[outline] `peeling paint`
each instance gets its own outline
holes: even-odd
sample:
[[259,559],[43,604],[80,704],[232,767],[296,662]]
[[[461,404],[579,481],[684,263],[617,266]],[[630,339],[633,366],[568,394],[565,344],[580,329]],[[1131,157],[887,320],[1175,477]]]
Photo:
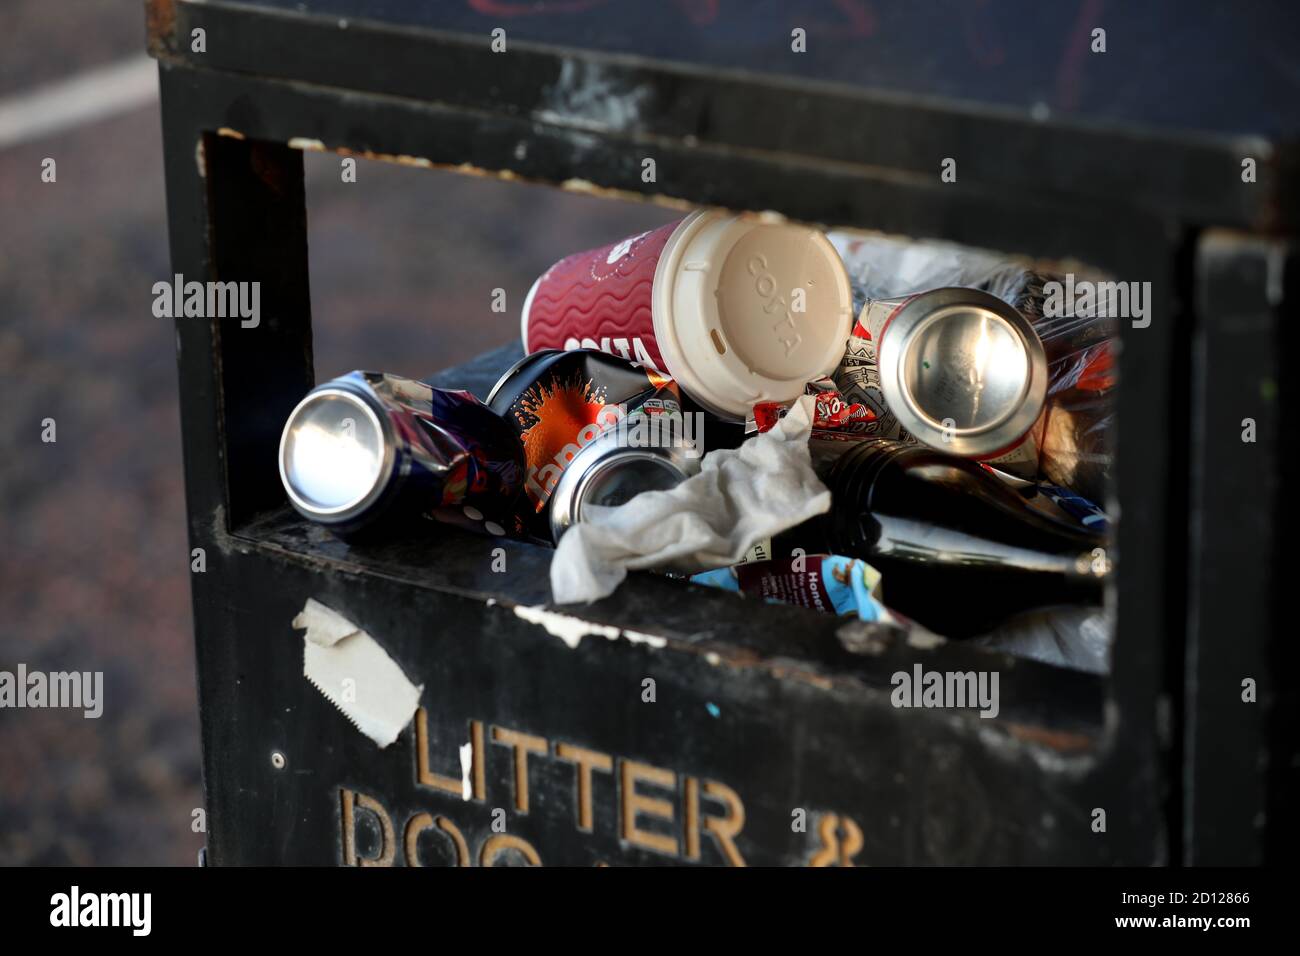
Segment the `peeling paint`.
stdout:
[[551,634],[559,638],[572,649],[576,649],[582,638],[588,635],[598,635],[614,641],[619,635],[620,628],[594,624],[572,616],[558,613],[538,606],[515,606],[514,613],[523,620],[543,626]]
[[1083,776],[1095,767],[1096,759],[1094,753],[1077,751],[1067,754],[1034,740],[1026,740],[1017,734],[1015,728],[1020,728],[1021,732],[1028,729],[1022,725],[1006,724],[990,727],[988,721],[978,721],[977,736],[987,751],[1005,759],[1029,758],[1041,770],[1048,773],[1067,775],[1075,778]]
[[668,208],[690,211],[708,207],[702,207],[690,201],[666,195],[658,194],[648,195],[637,191],[601,186],[583,178],[569,178],[559,183],[560,188],[571,191],[603,198],[619,199],[627,201],[647,202]]
[[926,632],[922,632],[910,631],[907,637],[907,644],[915,649],[927,650],[942,646],[946,643],[946,638]]
[[621,636],[633,643],[643,643],[656,648],[663,648],[668,643],[664,638],[633,631],[626,631],[617,627],[597,624],[569,615],[549,610],[543,607],[519,605],[514,608],[514,613],[523,620],[543,626],[551,635],[559,638],[571,649],[575,649],[585,636],[599,636],[613,641]]
[[797,681],[828,691],[835,689],[835,679],[801,667],[781,666],[774,666],[770,667],[770,672],[773,677],[779,680],[788,679]]
[[1085,734],[1050,730],[1043,727],[1022,724],[1008,723],[1007,729],[1011,736],[1027,742],[1041,744],[1060,752],[1090,751],[1094,748],[1092,738]]
[[234,553],[233,546],[234,541],[227,530],[227,520],[224,505],[216,504],[211,514],[209,528],[212,542],[221,554],[228,557]]
[[[383,153],[367,150],[354,150],[344,147],[336,147],[331,150],[341,156],[350,156],[375,161],[385,162],[409,167],[429,169],[437,168],[437,164],[426,158],[405,154],[397,154]],[[447,165],[445,168],[456,168]],[[471,169],[467,164],[462,164]]]
[[891,634],[857,621],[853,621],[837,629],[836,636],[843,647],[851,653],[868,655],[873,657],[883,655],[890,645]]
[[[342,156],[349,156],[410,167],[445,171],[508,182],[535,182],[557,186],[550,179],[521,176],[512,169],[489,169],[469,163],[437,163],[427,158],[405,154],[393,154],[328,146],[319,140],[295,136],[287,142],[291,148],[319,152],[332,152]],[[557,184],[563,190],[599,197],[645,203],[685,212],[690,212],[703,207],[694,202],[662,194],[648,194],[632,190],[601,186],[585,179],[571,178]],[[754,214],[759,221],[768,222],[786,221],[779,213],[768,211]],[[516,147],[515,156],[521,160],[526,151],[522,152]]]
[[667,642],[664,638],[654,635],[623,629],[622,636],[628,641],[635,644],[640,643],[656,648],[662,648],[666,646]]

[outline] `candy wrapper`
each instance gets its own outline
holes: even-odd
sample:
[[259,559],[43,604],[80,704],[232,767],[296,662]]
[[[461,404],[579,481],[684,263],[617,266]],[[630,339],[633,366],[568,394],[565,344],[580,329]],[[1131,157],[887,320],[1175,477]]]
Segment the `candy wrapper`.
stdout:
[[1104,511],[1095,504],[1070,490],[1050,483],[1040,483],[1037,487],[1040,497],[1049,501],[1064,514],[1089,530],[1104,534],[1109,531],[1109,520]]
[[833,376],[833,383],[848,402],[865,407],[872,414],[862,431],[865,436],[887,438],[905,441],[912,440],[888,408],[881,390],[875,343],[860,322],[856,322],[851,335],[847,342],[844,356]]
[[[814,397],[814,415],[812,424],[814,431],[831,430],[849,434],[868,435],[876,418],[875,413],[865,405],[847,401],[830,377],[822,376],[806,385],[805,394]],[[752,418],[757,432],[767,432],[786,414],[793,402],[762,402],[754,405]]]
[[891,621],[895,620],[877,597],[881,579],[881,574],[864,561],[837,555],[807,555],[792,558],[757,560],[694,575],[690,581],[764,599],[771,603],[783,603],[839,615],[855,615],[863,621]]

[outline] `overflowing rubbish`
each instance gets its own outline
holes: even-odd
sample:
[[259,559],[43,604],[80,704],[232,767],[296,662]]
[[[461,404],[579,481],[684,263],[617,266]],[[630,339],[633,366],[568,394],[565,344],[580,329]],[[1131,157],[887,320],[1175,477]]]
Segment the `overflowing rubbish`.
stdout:
[[279,469],[290,501],[301,514],[346,533],[386,515],[422,517],[555,547],[550,578],[556,603],[590,601],[612,593],[630,570],[661,569],[748,597],[958,638],[1085,670],[1103,670],[1109,630],[1102,599],[1113,572],[1106,504],[1111,480],[1116,338],[1103,317],[1053,314],[1043,290],[1052,278],[989,254],[950,246],[821,232],[783,222],[703,210],[662,228],[560,260],[533,283],[520,316],[525,357],[502,376],[485,400],[385,374],[357,371],[316,388],[294,410],[282,434]]

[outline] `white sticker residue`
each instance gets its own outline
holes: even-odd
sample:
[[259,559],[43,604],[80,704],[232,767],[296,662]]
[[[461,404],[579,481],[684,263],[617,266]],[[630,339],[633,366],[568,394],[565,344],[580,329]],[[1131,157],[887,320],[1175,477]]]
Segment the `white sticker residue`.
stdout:
[[927,631],[917,629],[909,632],[907,638],[908,645],[915,648],[926,650],[938,647],[946,643],[944,638]]
[[410,721],[419,703],[422,687],[414,685],[378,642],[341,614],[310,598],[291,624],[294,629],[304,630],[304,676],[362,732],[382,748],[391,744]]
[[460,761],[462,770],[462,796],[464,801],[470,800],[472,795],[471,782],[471,772],[473,764],[473,751],[472,742],[468,742],[459,748]]

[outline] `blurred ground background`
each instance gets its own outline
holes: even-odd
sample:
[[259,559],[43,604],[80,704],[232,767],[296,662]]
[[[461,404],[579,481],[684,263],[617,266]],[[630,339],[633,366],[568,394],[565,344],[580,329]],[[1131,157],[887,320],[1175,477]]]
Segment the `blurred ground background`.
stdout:
[[[0,636],[0,669],[103,671],[105,707],[98,721],[69,710],[0,710],[0,864],[192,864],[205,839],[190,826],[202,797],[173,329],[151,314],[153,282],[170,279],[157,100],[124,112],[0,149]],[[337,156],[307,154],[316,379],[364,366],[421,377],[518,335],[518,309],[534,276],[563,254],[621,238],[677,218],[672,211],[460,176],[361,162],[356,183],[342,184]],[[7,0],[0,11],[0,108],[45,86],[141,54],[145,40],[140,0]],[[490,312],[490,295],[496,286],[507,290],[508,313]],[[40,165],[47,156],[57,161],[57,182],[42,183]],[[57,421],[57,443],[40,441],[44,418]]]

